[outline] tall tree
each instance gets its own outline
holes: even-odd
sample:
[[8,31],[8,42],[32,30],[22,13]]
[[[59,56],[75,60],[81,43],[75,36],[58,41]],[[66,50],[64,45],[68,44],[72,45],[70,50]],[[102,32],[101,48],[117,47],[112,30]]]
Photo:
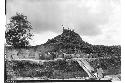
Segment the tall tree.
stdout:
[[5,34],[6,41],[7,45],[10,45],[16,48],[24,47],[29,46],[29,38],[30,40],[33,35],[30,31],[32,28],[31,24],[30,23],[27,19],[27,16],[22,15],[24,14],[17,13],[16,15],[11,17],[10,19],[10,23],[7,24],[6,27],[7,28]]

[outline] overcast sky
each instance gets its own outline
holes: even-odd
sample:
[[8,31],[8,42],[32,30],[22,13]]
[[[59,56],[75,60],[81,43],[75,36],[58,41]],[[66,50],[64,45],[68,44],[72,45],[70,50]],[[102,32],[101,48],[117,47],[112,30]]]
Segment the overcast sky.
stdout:
[[9,22],[9,18],[12,16],[13,16],[17,13],[15,12],[22,13],[28,17],[28,19],[31,23],[33,30],[34,36],[32,41],[30,41],[31,43],[31,45],[38,45],[46,42],[47,40],[52,38],[58,35],[59,34],[61,34],[62,28],[61,24],[62,26],[63,24],[66,28],[69,27],[75,30],[75,32],[79,33],[83,40],[92,44],[112,45],[116,45],[120,44],[120,37],[121,39],[120,32],[121,28],[120,19],[120,0],[7,0],[7,22]]

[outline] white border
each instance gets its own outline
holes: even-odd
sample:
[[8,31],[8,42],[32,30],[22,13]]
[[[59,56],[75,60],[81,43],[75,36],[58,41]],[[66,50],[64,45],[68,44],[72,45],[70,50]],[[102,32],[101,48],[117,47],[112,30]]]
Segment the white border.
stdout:
[[4,34],[5,30],[6,19],[5,16],[5,0],[0,0],[0,82],[3,83],[4,83],[4,42],[5,32]]

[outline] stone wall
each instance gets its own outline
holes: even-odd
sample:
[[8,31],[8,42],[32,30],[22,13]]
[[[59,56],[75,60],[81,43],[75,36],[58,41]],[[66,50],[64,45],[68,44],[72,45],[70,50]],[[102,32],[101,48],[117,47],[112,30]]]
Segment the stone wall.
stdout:
[[5,47],[5,58],[10,59],[36,59],[36,60],[40,59],[45,60],[43,59],[48,59],[49,60],[54,58],[54,55],[52,55],[48,52],[52,51],[53,47],[51,46],[47,46],[40,45],[36,46],[33,46],[25,48],[19,48]]
[[39,59],[39,52],[32,48],[27,48],[29,49],[25,48],[16,49],[12,48],[5,48],[5,58],[8,59],[37,59],[35,60]]

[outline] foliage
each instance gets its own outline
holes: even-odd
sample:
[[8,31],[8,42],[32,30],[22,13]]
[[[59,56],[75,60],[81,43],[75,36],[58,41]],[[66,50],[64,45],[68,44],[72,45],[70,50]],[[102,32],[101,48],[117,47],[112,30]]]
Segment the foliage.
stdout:
[[80,36],[78,36],[80,35],[76,33],[72,30],[67,29],[63,29],[63,33],[62,34],[57,36],[53,38],[48,40],[44,45],[54,45],[55,49],[55,51],[58,51],[63,50],[64,52],[64,49],[66,53],[74,53],[75,51],[76,49],[77,51],[82,49],[83,47],[88,48],[86,47],[90,46],[90,44],[86,42],[84,42]]
[[[59,78],[63,79],[64,78],[68,78],[73,77],[71,78],[80,77],[78,76],[82,77],[86,77],[88,76],[86,72],[81,68],[77,62],[73,61],[69,62],[65,60],[50,61],[46,62],[39,61],[39,63],[34,61],[22,60],[12,60],[10,61],[6,61],[7,70],[9,68],[10,68],[14,71],[12,72],[15,72],[15,76],[24,77],[40,77],[55,78]],[[5,71],[8,73],[10,73],[10,71]],[[7,77],[12,75],[9,75],[11,74],[7,75]]]
[[6,25],[6,29],[7,27],[5,34],[6,41],[7,45],[10,45],[14,47],[25,47],[29,45],[29,38],[30,40],[32,35],[33,37],[33,34],[29,31],[33,28],[32,27],[29,21],[27,20],[27,16],[22,15],[24,14],[17,13],[16,15],[11,17],[10,22],[10,23]]
[[100,65],[103,70],[107,70],[108,71],[104,73],[107,75],[111,75],[120,74],[121,72],[121,58],[120,57],[116,58],[117,57],[111,57],[113,58],[109,58],[103,59],[99,58],[94,60],[89,61],[90,65],[95,69],[97,69],[97,66]]
[[79,52],[89,54],[95,54],[99,57],[105,57],[120,56],[121,54],[121,47],[120,45],[116,46],[111,46],[97,45],[93,45],[86,42],[82,40],[82,38],[78,35],[80,34],[77,34],[74,30],[64,29],[63,28],[63,32],[62,34],[57,36],[53,38],[48,40],[44,45],[53,45],[55,47],[54,50],[54,51],[59,52],[61,50],[66,53],[71,54],[76,53],[74,52]]

